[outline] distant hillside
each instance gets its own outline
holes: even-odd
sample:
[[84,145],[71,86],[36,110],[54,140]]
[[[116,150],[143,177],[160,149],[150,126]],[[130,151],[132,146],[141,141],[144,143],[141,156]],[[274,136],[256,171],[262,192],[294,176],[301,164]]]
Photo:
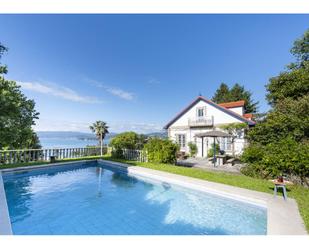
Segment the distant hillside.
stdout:
[[160,132],[156,132],[145,134],[146,135],[150,137],[166,138],[168,137],[167,131],[164,131]]
[[[78,132],[58,131],[38,131],[37,133],[40,139],[73,139],[71,138],[82,140],[95,140],[97,139],[95,135],[96,134],[90,133],[82,132]],[[161,132],[156,132],[145,134],[147,136],[152,137],[167,138],[167,133],[168,132],[165,131]],[[109,141],[112,138],[118,134],[116,133],[110,132],[112,133],[106,134],[105,140]]]
[[[95,134],[91,133],[81,132],[77,132],[59,131],[38,131],[37,133],[40,139],[41,138],[64,138],[62,139],[76,138],[82,140],[96,140],[96,138]],[[105,138],[108,139],[116,135],[116,133],[108,133]]]

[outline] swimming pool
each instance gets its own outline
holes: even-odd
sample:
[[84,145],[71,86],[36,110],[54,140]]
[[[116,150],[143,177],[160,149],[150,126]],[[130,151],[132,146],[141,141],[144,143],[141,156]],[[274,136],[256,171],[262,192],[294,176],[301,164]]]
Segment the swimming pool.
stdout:
[[113,235],[245,235],[262,235],[267,233],[267,219],[266,208],[256,205],[212,194],[189,189],[168,183],[129,174],[126,169],[112,166],[101,162],[94,161],[53,167],[3,173],[3,180],[12,228],[13,234],[54,235],[98,235],[102,234]]

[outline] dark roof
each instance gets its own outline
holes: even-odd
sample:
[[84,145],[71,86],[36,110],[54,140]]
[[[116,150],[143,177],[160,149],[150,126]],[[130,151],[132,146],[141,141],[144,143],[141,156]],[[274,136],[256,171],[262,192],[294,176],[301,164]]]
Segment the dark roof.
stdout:
[[251,120],[247,119],[240,115],[230,110],[215,103],[210,100],[207,99],[202,96],[198,96],[195,100],[184,109],[180,112],[168,123],[164,126],[164,129],[168,129],[168,127],[174,123],[177,120],[185,113],[194,106],[197,102],[201,100],[218,109],[236,118],[237,119],[242,121],[248,124],[249,125],[256,125],[254,124],[256,123]]
[[231,137],[233,136],[229,134],[222,131],[216,130],[212,130],[212,131],[201,133],[196,134],[195,136],[198,137]]

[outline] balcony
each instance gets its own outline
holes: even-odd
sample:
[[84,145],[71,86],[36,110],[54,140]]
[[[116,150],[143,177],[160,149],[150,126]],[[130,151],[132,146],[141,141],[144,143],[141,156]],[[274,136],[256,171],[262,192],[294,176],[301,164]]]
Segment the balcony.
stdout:
[[208,116],[210,117],[205,117],[201,118],[191,119],[189,117],[188,122],[188,126],[191,127],[206,127],[213,126],[213,116]]

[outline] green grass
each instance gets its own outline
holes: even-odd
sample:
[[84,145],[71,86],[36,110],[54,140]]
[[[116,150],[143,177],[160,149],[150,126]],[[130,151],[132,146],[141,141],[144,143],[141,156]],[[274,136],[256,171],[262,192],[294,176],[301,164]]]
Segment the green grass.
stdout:
[[[113,159],[109,156],[90,156],[92,157],[87,157],[72,159],[66,159],[56,161],[58,162],[64,162],[84,160],[97,159],[104,158],[102,159],[116,161],[126,163],[130,165],[143,167],[147,168],[191,177],[214,182],[220,183],[252,190],[273,194],[273,184],[266,180],[254,178],[242,175],[212,171],[208,171],[196,168],[190,168],[177,166],[169,164],[144,163],[133,161],[121,160],[117,160]],[[300,186],[296,186],[288,186],[288,196],[295,199],[297,201],[300,212],[305,224],[307,230],[309,233],[309,189]],[[2,166],[0,166],[0,169],[7,168],[14,168],[24,166],[28,166],[44,164],[49,164],[49,162],[36,162],[32,163],[26,163]]]

